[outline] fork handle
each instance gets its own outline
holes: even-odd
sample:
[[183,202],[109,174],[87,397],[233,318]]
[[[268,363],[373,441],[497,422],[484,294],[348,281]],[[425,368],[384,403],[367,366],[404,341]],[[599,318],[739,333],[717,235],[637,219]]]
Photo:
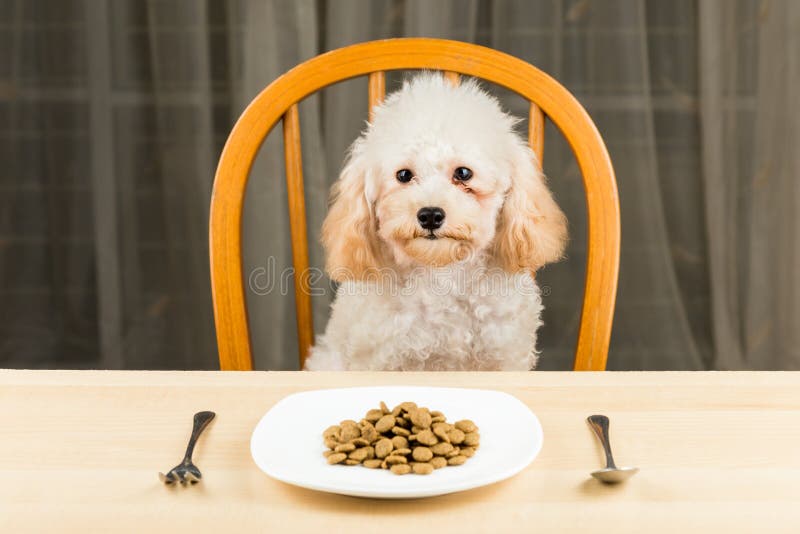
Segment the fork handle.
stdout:
[[187,464],[191,463],[192,456],[197,440],[208,425],[215,417],[215,413],[210,411],[202,411],[194,414],[193,429],[187,447],[183,463]]
[[601,415],[592,415],[586,419],[602,445],[606,456],[607,469],[617,469],[612,455],[609,439],[609,420],[607,416]]

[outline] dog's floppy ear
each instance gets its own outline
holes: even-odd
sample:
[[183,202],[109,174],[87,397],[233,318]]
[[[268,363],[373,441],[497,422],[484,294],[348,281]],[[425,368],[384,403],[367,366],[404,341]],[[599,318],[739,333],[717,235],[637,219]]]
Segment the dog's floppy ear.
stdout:
[[322,243],[327,253],[326,270],[332,279],[338,281],[363,279],[367,272],[378,268],[378,244],[376,236],[376,225],[366,190],[366,182],[369,171],[363,154],[362,145],[357,141],[353,146],[344,168],[338,180],[333,187],[330,207],[322,227]]
[[525,270],[535,271],[547,263],[561,259],[567,240],[567,224],[566,217],[555,202],[536,161],[536,157],[532,150],[520,140],[514,147],[512,162],[512,183],[499,216],[494,248],[494,254],[499,266],[510,272]]

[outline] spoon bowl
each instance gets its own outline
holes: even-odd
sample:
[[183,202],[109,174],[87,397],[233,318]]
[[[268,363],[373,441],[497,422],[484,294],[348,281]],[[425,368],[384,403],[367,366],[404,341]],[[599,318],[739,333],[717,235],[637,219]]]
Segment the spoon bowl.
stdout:
[[609,418],[603,415],[592,415],[586,419],[590,426],[598,438],[602,445],[606,456],[606,468],[592,472],[591,475],[595,478],[605,483],[612,484],[623,482],[635,474],[640,470],[636,467],[617,467],[614,461],[610,446],[609,437]]
[[595,471],[590,474],[595,478],[605,483],[613,484],[623,482],[638,472],[640,468],[634,467],[616,467],[614,468],[607,468]]

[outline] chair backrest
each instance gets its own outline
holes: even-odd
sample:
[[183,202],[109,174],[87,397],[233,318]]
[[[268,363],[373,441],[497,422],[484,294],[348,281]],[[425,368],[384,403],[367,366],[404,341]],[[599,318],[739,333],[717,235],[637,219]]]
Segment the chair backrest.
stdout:
[[241,228],[244,196],[249,173],[260,146],[273,127],[282,118],[295,286],[297,326],[301,368],[313,340],[312,312],[309,286],[308,253],[298,110],[298,102],[332,83],[368,74],[370,109],[385,97],[385,71],[424,69],[445,71],[450,82],[457,83],[461,74],[483,79],[516,92],[530,102],[529,143],[542,162],[545,117],[549,117],[565,136],[574,153],[583,177],[588,211],[588,243],[584,298],[574,364],[574,370],[605,370],[617,288],[620,242],[620,220],[618,196],[614,173],[604,142],[586,111],[566,89],[545,73],[518,58],[484,47],[461,42],[419,38],[408,38],[368,42],[331,51],[302,63],[274,81],[253,100],[236,123],[224,147],[216,174],[211,203],[210,226],[211,279],[220,364],[222,370],[252,370],[252,357],[242,272]]

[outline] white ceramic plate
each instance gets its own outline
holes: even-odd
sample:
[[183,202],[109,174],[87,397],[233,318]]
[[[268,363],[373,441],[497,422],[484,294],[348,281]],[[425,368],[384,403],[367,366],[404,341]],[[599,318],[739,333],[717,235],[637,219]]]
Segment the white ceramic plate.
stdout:
[[[386,386],[309,391],[290,395],[281,400],[268,411],[255,428],[251,440],[251,453],[258,467],[270,476],[287,483],[315,490],[362,497],[385,498],[413,498],[440,495],[484,486],[510,477],[521,471],[536,457],[543,444],[542,428],[536,416],[520,401],[507,393],[485,390],[424,387],[390,387]],[[345,419],[360,420],[369,409],[377,407],[383,400],[390,408],[404,401],[413,401],[419,405],[444,412],[450,423],[462,419],[471,419],[478,425],[481,438],[480,448],[463,466],[440,468],[429,475],[395,475],[386,470],[375,470],[357,466],[328,465],[322,454],[325,449],[321,435],[326,428]]]

